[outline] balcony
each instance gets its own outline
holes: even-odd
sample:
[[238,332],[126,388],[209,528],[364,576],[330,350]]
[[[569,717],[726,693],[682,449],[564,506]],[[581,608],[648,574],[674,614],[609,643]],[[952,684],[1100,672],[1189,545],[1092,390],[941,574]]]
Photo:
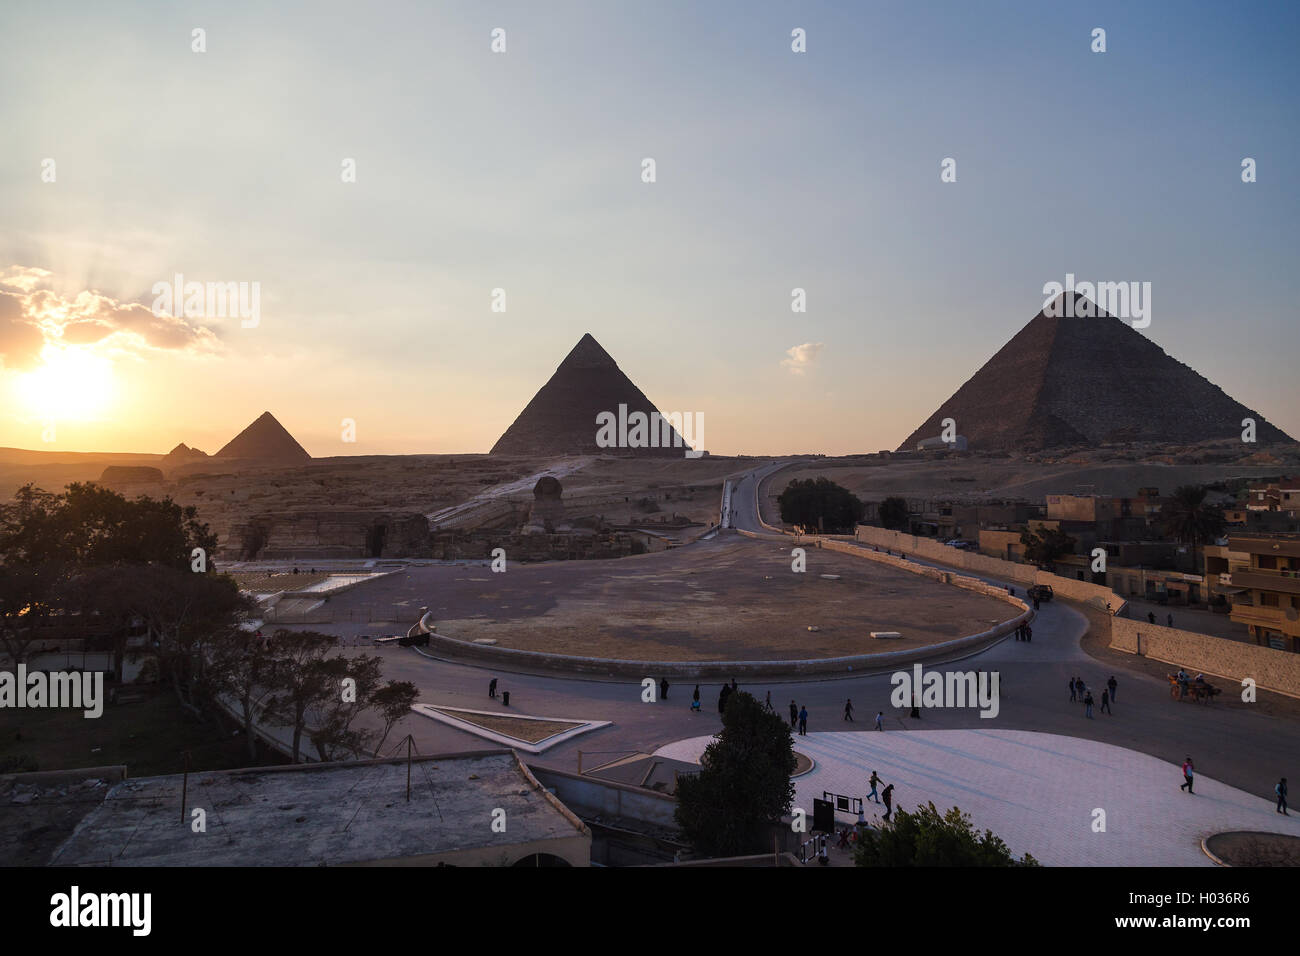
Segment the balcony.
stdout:
[[1300,571],[1283,571],[1267,569],[1252,568],[1248,569],[1234,570],[1231,574],[1231,586],[1290,594],[1300,594]]
[[[1293,637],[1300,637],[1300,614],[1295,609],[1287,608],[1267,607],[1236,602],[1231,609],[1230,620],[1244,625],[1261,627]],[[1288,617],[1289,610],[1294,617]]]

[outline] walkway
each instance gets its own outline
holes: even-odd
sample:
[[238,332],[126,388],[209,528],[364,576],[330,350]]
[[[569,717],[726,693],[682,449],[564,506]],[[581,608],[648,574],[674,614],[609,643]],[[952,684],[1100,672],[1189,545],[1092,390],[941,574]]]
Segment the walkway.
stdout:
[[[902,733],[879,732],[815,733],[798,738],[797,747],[818,762],[813,772],[796,779],[796,805],[811,813],[812,800],[825,792],[865,797],[872,769],[894,787],[894,807],[910,810],[931,800],[941,813],[956,805],[971,817],[976,830],[991,829],[1018,856],[1028,851],[1044,866],[1214,866],[1200,848],[1201,838],[1227,830],[1256,830],[1300,835],[1300,819],[1278,815],[1271,800],[1198,775],[1193,796],[1179,790],[1182,777],[1179,766],[1129,749],[1075,737],[1011,730],[943,730]],[[696,763],[711,737],[693,737],[658,749],[658,755]],[[883,806],[868,803],[868,822],[878,822]],[[1099,810],[1104,812],[1105,832],[1093,832]],[[840,823],[850,823],[857,817],[838,813]]]

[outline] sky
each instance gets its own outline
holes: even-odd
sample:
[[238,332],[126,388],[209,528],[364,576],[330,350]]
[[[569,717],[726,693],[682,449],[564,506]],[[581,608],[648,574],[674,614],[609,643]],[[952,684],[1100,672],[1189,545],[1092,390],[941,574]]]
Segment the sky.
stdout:
[[[50,450],[164,452],[180,441],[213,452],[267,409],[315,456],[486,452],[586,331],[591,333],[660,409],[704,416],[706,447],[716,454],[860,453],[895,447],[1042,308],[1048,281],[1150,281],[1151,320],[1141,333],[1291,434],[1300,436],[1299,331],[1294,285],[1300,193],[1285,164],[1300,153],[1300,5],[1289,3],[820,3],[764,2],[114,3],[4,2],[0,18],[0,445]],[[255,326],[227,308],[190,315],[156,300],[177,273],[188,282],[240,283],[259,294]],[[792,289],[804,289],[806,312],[792,312]],[[1255,160],[1257,181],[1241,181],[1245,157]],[[955,159],[955,182],[941,181],[944,159]],[[1106,52],[1093,52],[1095,28],[1105,29]]]

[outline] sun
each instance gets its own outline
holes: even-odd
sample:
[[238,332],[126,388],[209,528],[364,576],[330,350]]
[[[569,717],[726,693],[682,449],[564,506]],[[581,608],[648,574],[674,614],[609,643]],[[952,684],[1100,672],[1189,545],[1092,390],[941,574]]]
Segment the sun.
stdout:
[[18,377],[16,387],[22,400],[32,414],[51,421],[89,421],[102,417],[115,397],[116,385],[112,362],[84,348],[47,345],[42,352],[42,365]]

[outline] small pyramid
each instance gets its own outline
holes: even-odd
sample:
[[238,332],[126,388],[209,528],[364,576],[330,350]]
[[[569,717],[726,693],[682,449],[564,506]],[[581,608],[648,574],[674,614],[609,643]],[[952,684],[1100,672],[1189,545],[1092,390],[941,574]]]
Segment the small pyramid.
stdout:
[[597,443],[597,416],[605,412],[618,416],[620,405],[625,405],[629,416],[638,411],[648,416],[656,409],[645,395],[622,371],[614,360],[590,333],[586,333],[493,447],[490,453],[526,457],[545,457],[567,455],[620,455],[681,457],[689,447],[670,426],[667,441],[660,440],[659,447],[623,448],[602,448]]
[[951,418],[972,450],[1034,451],[1058,447],[1128,441],[1186,444],[1241,436],[1243,418],[1254,418],[1259,443],[1292,441],[1289,436],[1232,398],[1188,366],[1176,360],[1147,337],[1078,293],[1061,293],[1050,308],[1041,311],[906,439],[898,450],[911,450],[921,440],[941,436],[944,418]]
[[264,413],[216,453],[213,457],[263,460],[267,461],[300,462],[311,461],[311,456],[275,418],[269,411]]
[[196,448],[192,448],[183,443],[179,443],[164,458],[165,461],[180,462],[208,458],[206,453]]

